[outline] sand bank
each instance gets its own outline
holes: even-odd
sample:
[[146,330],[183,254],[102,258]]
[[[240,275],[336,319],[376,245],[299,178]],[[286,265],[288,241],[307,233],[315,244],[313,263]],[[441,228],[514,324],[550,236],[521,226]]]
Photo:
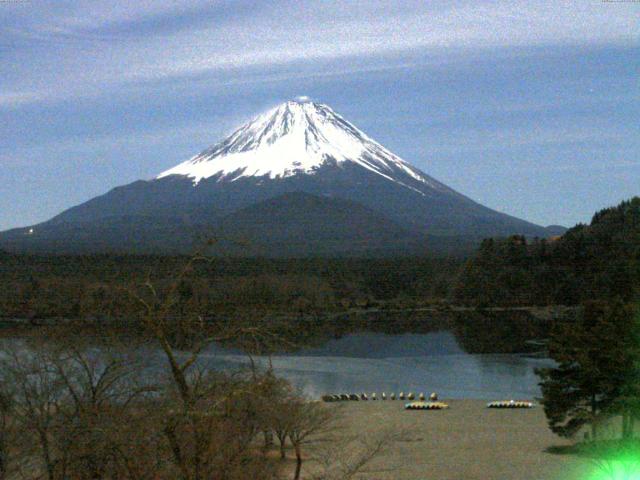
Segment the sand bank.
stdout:
[[579,480],[589,479],[595,467],[585,460],[572,456],[547,453],[546,448],[569,443],[549,431],[542,408],[505,410],[487,409],[485,401],[471,400],[449,400],[449,410],[433,411],[404,411],[404,401],[341,402],[338,407],[343,411],[339,421],[346,434],[358,434],[372,437],[390,429],[405,434],[405,438],[393,444],[372,463],[367,474],[358,478],[381,479],[494,480],[534,480],[538,479]]

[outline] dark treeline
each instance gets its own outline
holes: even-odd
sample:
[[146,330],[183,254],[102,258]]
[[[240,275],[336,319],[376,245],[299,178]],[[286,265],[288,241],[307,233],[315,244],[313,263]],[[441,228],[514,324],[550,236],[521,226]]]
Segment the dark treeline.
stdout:
[[[458,303],[479,307],[492,306],[570,305],[577,307],[566,311],[566,317],[554,321],[549,334],[548,354],[556,363],[555,367],[538,369],[544,409],[551,431],[568,438],[582,433],[587,441],[577,451],[586,451],[608,465],[613,462],[624,463],[630,460],[610,455],[609,451],[633,451],[637,459],[636,424],[640,419],[640,199],[636,197],[617,206],[596,212],[589,225],[577,225],[558,238],[528,240],[521,236],[484,240],[476,255],[463,266],[451,297]],[[619,428],[610,430],[617,423]]]
[[[626,301],[636,298],[640,287],[640,197],[596,213],[590,225],[577,225],[560,237],[552,239],[527,239],[521,236],[483,241],[476,254],[468,261],[422,257],[378,259],[321,259],[213,258],[201,263],[181,286],[181,291],[199,311],[219,312],[239,307],[264,307],[272,311],[303,312],[342,310],[355,307],[386,306],[410,307],[443,302],[478,307],[552,305],[579,305],[586,299],[620,297]],[[0,317],[33,318],[88,318],[97,313],[117,315],[123,292],[150,279],[160,286],[170,283],[173,273],[183,265],[187,257],[119,255],[53,256],[23,255],[0,252]]]
[[596,213],[589,225],[578,225],[557,239],[529,241],[520,235],[498,240],[485,240],[476,255],[463,266],[452,296],[458,303],[476,306],[569,305],[577,307],[565,311],[567,317],[554,320],[549,334],[548,355],[556,362],[556,366],[537,370],[541,380],[542,402],[551,431],[567,438],[582,434],[589,446],[587,450],[604,462],[622,461],[608,456],[610,442],[615,442],[617,450],[629,449],[637,451],[636,428],[640,413],[640,198],[636,198]]
[[[273,311],[302,312],[341,310],[397,302],[401,305],[425,304],[445,300],[461,264],[460,260],[425,258],[374,259],[234,259],[212,258],[198,264],[179,287],[188,307],[206,312],[232,311],[238,307],[263,307]],[[86,318],[94,316],[117,316],[128,308],[120,304],[128,297],[122,293],[151,279],[160,289],[171,283],[175,273],[186,261],[188,257],[98,255],[76,256],[43,256],[0,253],[0,318]]]
[[530,241],[518,235],[505,239],[488,239],[483,242],[475,257],[467,262],[454,289],[453,297],[458,303],[479,306],[556,305],[577,305],[589,299],[612,299],[618,297],[625,301],[634,301],[640,291],[640,198],[636,197],[615,207],[602,210],[595,214],[590,225],[577,225],[558,238],[549,240],[537,239]]

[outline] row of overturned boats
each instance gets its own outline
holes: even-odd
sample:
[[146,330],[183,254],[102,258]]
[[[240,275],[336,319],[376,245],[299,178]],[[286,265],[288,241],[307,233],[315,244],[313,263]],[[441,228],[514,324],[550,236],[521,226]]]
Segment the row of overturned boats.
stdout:
[[[428,401],[424,393],[420,393],[416,396],[411,392],[407,393],[401,392],[396,396],[395,392],[388,395],[383,391],[379,396],[375,392],[368,395],[366,393],[356,394],[353,393],[349,394],[344,393],[340,394],[328,394],[321,397],[322,401],[327,402],[356,401],[397,400],[410,400],[404,407],[409,410],[431,410],[435,409],[439,410],[449,408],[448,404],[438,401],[438,396],[435,392],[430,395]],[[534,403],[529,401],[501,400],[487,403],[487,408],[500,409],[528,409],[534,407]]]
[[[366,393],[356,394],[332,394],[324,395],[321,397],[324,402],[351,401],[367,401],[369,400],[374,401],[379,399],[382,400],[413,400],[417,398],[421,401],[426,401],[425,393],[420,393],[416,396],[414,393],[410,392],[406,394],[404,392],[400,392],[396,397],[396,393],[391,393],[387,396],[386,392],[382,392],[379,397],[375,392],[368,395]],[[429,397],[429,401],[437,401],[439,396],[435,393],[432,393]]]

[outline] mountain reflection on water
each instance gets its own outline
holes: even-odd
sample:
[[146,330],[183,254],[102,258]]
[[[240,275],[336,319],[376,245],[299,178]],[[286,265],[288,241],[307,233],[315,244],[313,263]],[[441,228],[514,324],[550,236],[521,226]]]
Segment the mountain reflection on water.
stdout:
[[[317,398],[326,393],[361,393],[438,392],[441,398],[508,399],[533,399],[540,394],[535,368],[553,364],[545,356],[544,347],[552,322],[533,318],[523,311],[482,313],[474,311],[454,314],[412,311],[398,312],[378,312],[345,316],[286,319],[284,332],[287,336],[286,349],[274,350],[272,345],[269,354],[261,347],[251,355],[231,345],[212,344],[199,354],[200,367],[235,371],[256,365],[263,368],[273,367],[276,374],[289,380],[310,397]],[[125,335],[125,351],[139,354],[149,368],[147,376],[166,373],[166,358],[155,342],[147,338],[139,339]],[[28,349],[40,347],[18,337],[7,337],[2,341]],[[111,349],[109,342],[103,343],[99,335],[87,339],[96,350]],[[182,358],[190,356],[187,345],[175,353]]]
[[[293,352],[282,352],[252,357],[252,361],[264,367],[272,365],[276,373],[288,379],[310,396],[316,398],[326,393],[377,392],[438,392],[442,398],[474,398],[485,399],[506,398],[530,399],[539,395],[538,379],[534,372],[535,368],[552,364],[540,351],[550,327],[550,322],[534,319],[524,312],[482,314],[474,312],[452,315],[378,313],[364,319],[360,317],[355,319],[340,318],[328,323],[324,321],[316,322],[317,336],[309,335],[315,326],[305,325],[305,337],[312,346],[304,346]],[[214,368],[230,368],[250,364],[249,358],[240,352],[215,346],[203,355],[203,362]]]

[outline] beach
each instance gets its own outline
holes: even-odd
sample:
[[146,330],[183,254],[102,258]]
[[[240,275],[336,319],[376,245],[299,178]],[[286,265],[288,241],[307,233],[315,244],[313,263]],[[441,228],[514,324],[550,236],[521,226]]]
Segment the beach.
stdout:
[[484,400],[445,400],[450,406],[448,410],[432,411],[408,411],[404,409],[404,401],[373,401],[343,402],[327,405],[340,410],[339,424],[344,435],[359,435],[363,438],[373,439],[387,432],[401,433],[403,438],[392,443],[373,460],[364,474],[356,478],[401,480],[405,479],[478,480],[540,479],[584,480],[589,478],[595,468],[589,462],[571,455],[562,455],[545,452],[548,447],[566,445],[570,442],[554,435],[548,428],[542,407],[538,406],[531,409],[488,409]]

